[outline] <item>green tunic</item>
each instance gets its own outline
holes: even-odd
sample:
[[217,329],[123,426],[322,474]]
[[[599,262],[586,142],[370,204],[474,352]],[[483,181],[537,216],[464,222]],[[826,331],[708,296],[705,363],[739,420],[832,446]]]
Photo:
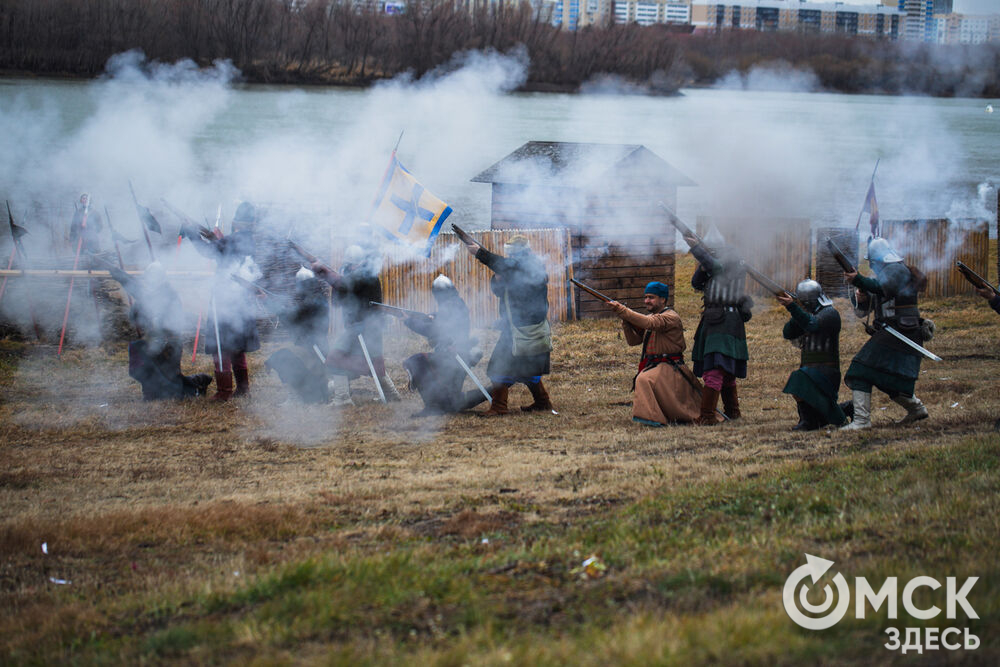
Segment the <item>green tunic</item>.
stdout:
[[901,395],[912,396],[920,369],[921,355],[882,329],[883,325],[890,326],[917,344],[923,343],[915,282],[910,270],[901,262],[894,262],[876,267],[875,278],[856,276],[852,284],[870,295],[869,306],[855,309],[860,318],[874,311],[875,333],[855,356],[844,378],[845,384],[853,390],[868,391],[874,386],[891,396]]
[[797,341],[801,347],[800,368],[791,374],[783,390],[808,404],[824,417],[826,424],[840,425],[846,422],[846,416],[838,404],[838,389],[840,381],[839,352],[840,314],[831,306],[821,306],[812,314],[808,313],[797,304],[793,303],[787,307],[792,318],[785,324],[783,331],[784,338]]

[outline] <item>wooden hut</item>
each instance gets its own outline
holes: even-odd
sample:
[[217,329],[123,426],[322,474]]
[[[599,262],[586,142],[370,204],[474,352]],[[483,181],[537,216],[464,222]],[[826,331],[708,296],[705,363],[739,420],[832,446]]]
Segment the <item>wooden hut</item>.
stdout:
[[[656,279],[673,286],[674,276],[675,231],[657,202],[676,209],[677,187],[695,185],[687,176],[641,145],[600,144],[530,141],[471,180],[492,185],[491,229],[502,230],[565,227],[570,231],[572,276],[630,307],[641,308],[644,285]],[[579,290],[571,290],[569,298],[578,317],[602,317],[611,315],[605,306]]]

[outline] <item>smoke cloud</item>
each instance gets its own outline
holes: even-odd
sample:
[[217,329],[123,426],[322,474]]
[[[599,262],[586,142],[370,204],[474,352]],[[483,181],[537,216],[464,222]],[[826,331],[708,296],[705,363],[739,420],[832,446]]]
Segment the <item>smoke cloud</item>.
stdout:
[[[239,201],[253,201],[262,212],[264,225],[282,238],[289,234],[332,263],[364,221],[394,146],[399,142],[398,157],[426,187],[454,207],[450,221],[472,230],[490,226],[490,187],[468,180],[529,140],[643,145],[693,179],[698,186],[680,189],[677,212],[692,225],[698,216],[761,219],[760,234],[769,234],[768,219],[801,218],[816,226],[854,226],[877,159],[876,188],[883,219],[941,218],[992,219],[995,202],[995,156],[1000,150],[999,114],[987,114],[979,100],[834,95],[818,92],[816,75],[780,64],[726,77],[717,89],[686,90],[675,98],[638,96],[612,79],[595,80],[582,95],[513,93],[526,80],[529,64],[523,50],[507,54],[466,53],[419,81],[403,76],[362,91],[241,86],[239,73],[226,61],[202,70],[190,62],[155,63],[132,51],[112,58],[103,77],[91,82],[4,82],[0,117],[0,188],[18,223],[29,230],[24,246],[35,267],[71,265],[75,249],[66,239],[79,193],[90,192],[96,214],[108,213],[116,231],[134,242],[119,244],[126,265],[142,266],[150,260],[129,188],[130,180],[140,203],[150,208],[164,230],[150,240],[169,271],[203,271],[202,279],[177,280],[191,329],[207,307],[207,285],[215,264],[175,237],[182,221],[164,202],[210,228],[217,218],[226,234]],[[588,202],[551,197],[547,164],[522,164],[523,204],[542,222],[575,217]],[[31,304],[49,332],[59,329],[66,293],[58,283],[26,280],[8,287],[20,296],[3,300],[5,314],[16,304]],[[106,329],[97,322],[85,290],[78,282],[72,319],[75,339],[95,341]],[[573,165],[580,183],[600,182],[609,165],[599,162]],[[650,231],[624,212],[610,218],[620,234]],[[107,226],[100,236],[105,251],[113,247]],[[412,259],[404,254],[387,254],[388,262]],[[18,319],[29,321],[26,305]]]

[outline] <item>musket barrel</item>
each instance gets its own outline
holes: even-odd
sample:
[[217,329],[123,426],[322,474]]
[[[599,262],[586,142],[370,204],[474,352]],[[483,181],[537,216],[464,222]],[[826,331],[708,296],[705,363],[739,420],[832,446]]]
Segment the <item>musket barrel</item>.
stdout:
[[570,282],[586,292],[602,301],[607,302],[613,301],[613,299],[575,279],[571,277]]

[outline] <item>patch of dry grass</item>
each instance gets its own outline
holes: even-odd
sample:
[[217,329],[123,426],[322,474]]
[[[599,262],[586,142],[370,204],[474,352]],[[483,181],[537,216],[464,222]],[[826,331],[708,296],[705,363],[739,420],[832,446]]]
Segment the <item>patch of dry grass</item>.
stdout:
[[[52,350],[12,344],[0,348],[0,508],[0,644],[10,655],[31,656],[37,642],[56,643],[67,656],[92,633],[115,646],[128,611],[164,605],[149,631],[173,627],[180,635],[162,640],[183,647],[225,643],[228,657],[328,655],[331,649],[374,660],[402,655],[454,661],[643,662],[645,657],[719,659],[711,645],[691,638],[718,622],[733,633],[722,647],[746,646],[745,660],[774,656],[774,646],[800,641],[790,627],[754,638],[749,621],[764,604],[773,616],[773,590],[735,584],[748,597],[719,604],[698,589],[683,591],[687,612],[661,613],[634,602],[619,622],[601,612],[593,635],[536,641],[553,609],[568,602],[543,592],[548,580],[561,587],[572,577],[524,553],[511,569],[490,576],[526,583],[523,596],[500,605],[525,615],[508,643],[470,621],[456,634],[459,601],[446,612],[420,609],[418,601],[393,608],[412,619],[371,617],[394,637],[396,622],[448,637],[381,654],[373,635],[324,637],[322,632],[299,634],[303,653],[290,652],[249,620],[230,637],[212,639],[211,622],[180,632],[185,612],[172,606],[205,595],[238,595],[245,585],[333,554],[379,563],[401,545],[428,544],[428,558],[456,558],[435,576],[462,576],[471,562],[488,561],[502,548],[480,538],[496,535],[529,551],[557,527],[608,532],[605,521],[647,499],[696,490],[692,503],[670,500],[672,511],[686,512],[699,528],[684,544],[686,564],[711,589],[781,564],[753,565],[755,549],[801,549],[797,538],[766,545],[739,539],[729,510],[707,511],[706,487],[736,483],[739,498],[786,466],[864,460],[865,469],[849,483],[902,474],[907,449],[958,447],[972,438],[990,443],[1000,407],[995,397],[1000,319],[976,297],[929,302],[923,310],[938,323],[938,336],[929,346],[946,361],[925,363],[917,389],[932,418],[902,429],[892,426],[902,409],[876,393],[873,430],[857,434],[789,432],[795,421],[793,401],[780,392],[799,352],[780,338],[786,312],[770,302],[759,303],[749,327],[750,377],[740,385],[744,419],[714,428],[645,428],[630,422],[629,389],[639,349],[626,347],[617,324],[607,319],[556,325],[552,374],[546,381],[560,415],[522,414],[487,421],[471,414],[439,419],[412,419],[420,398],[406,393],[402,404],[375,404],[370,382],[356,381],[360,403],[348,409],[280,403],[285,391],[261,366],[268,350],[252,356],[253,397],[216,406],[204,401],[144,403],[126,372],[126,352],[79,349],[57,361]],[[864,533],[828,537],[857,555],[928,554],[930,535],[941,535],[949,555],[971,539],[996,548],[996,533],[966,535],[947,515],[971,502],[917,469],[904,504],[871,512]],[[686,321],[689,346],[701,304],[686,283],[693,267],[688,257],[679,260],[675,307]],[[845,322],[841,343],[843,369],[866,337],[844,303],[837,304]],[[420,347],[420,341],[402,336],[386,344],[391,373],[401,389],[406,382],[397,362]],[[645,590],[642,571],[659,572],[646,554],[620,583],[624,590]],[[781,508],[747,507],[763,526],[779,519]],[[660,514],[650,525],[668,524],[683,535],[686,522]],[[522,386],[511,392],[513,407],[531,402]],[[876,528],[886,511],[899,517],[900,525]],[[731,572],[708,565],[724,555],[734,565]],[[197,653],[153,652],[200,662]],[[584,549],[588,538],[558,537]],[[686,636],[684,647],[657,634]],[[68,587],[53,585],[49,577],[73,580]],[[475,576],[466,586],[491,588]],[[496,334],[481,332],[490,345]]]

